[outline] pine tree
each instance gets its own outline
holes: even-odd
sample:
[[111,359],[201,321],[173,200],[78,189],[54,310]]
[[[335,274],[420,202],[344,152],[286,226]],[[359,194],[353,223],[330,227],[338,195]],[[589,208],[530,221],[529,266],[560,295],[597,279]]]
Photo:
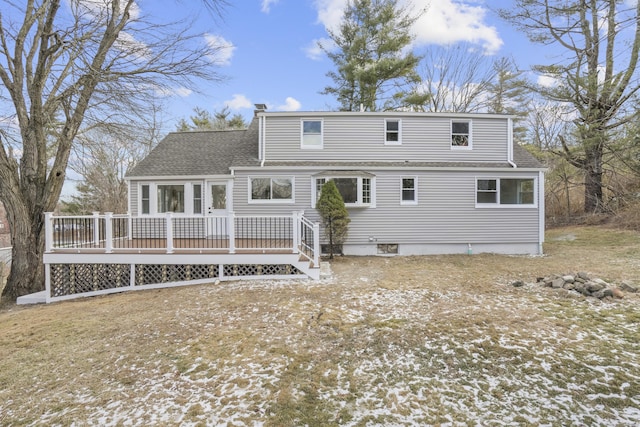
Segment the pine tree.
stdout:
[[321,93],[335,96],[342,111],[356,111],[362,108],[366,111],[373,111],[406,108],[412,105],[422,105],[426,100],[428,95],[418,95],[410,89],[421,80],[415,70],[421,58],[406,50],[413,39],[410,31],[418,16],[412,16],[407,8],[399,7],[399,0],[350,0],[345,10],[339,30],[335,32],[329,31],[329,36],[338,50],[320,44],[320,47],[334,63],[337,69],[326,74],[334,81],[334,86],[327,86]]
[[350,220],[349,215],[342,197],[333,181],[329,180],[322,186],[320,198],[316,204],[316,208],[319,212],[322,218],[322,223],[329,240],[329,251],[330,259],[333,259],[334,252],[339,251],[346,237]]

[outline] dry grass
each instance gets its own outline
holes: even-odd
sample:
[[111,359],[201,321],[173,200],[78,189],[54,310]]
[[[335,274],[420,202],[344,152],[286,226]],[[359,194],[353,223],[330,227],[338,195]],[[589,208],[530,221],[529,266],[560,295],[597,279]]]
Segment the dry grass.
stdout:
[[261,425],[274,426],[475,424],[538,425],[637,425],[640,421],[640,329],[640,297],[631,294],[621,301],[602,303],[531,285],[516,289],[508,284],[515,279],[534,281],[537,276],[584,270],[610,281],[630,280],[640,283],[640,236],[633,232],[591,227],[555,229],[548,233],[545,257],[515,257],[492,255],[377,258],[337,258],[332,264],[333,277],[321,281],[230,283],[129,293],[34,307],[6,306],[0,313],[0,425],[56,424],[61,425]]

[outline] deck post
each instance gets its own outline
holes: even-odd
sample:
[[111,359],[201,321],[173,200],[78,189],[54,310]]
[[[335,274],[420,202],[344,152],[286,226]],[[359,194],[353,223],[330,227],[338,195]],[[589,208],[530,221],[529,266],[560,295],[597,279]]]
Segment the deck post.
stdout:
[[133,231],[132,222],[132,217],[131,213],[127,213],[127,232],[128,240],[132,240],[132,229]]
[[301,238],[300,239],[301,225],[301,220],[303,213],[300,211],[296,212],[295,210],[292,214],[293,224],[292,222],[293,232],[293,237],[292,235],[293,244],[292,253],[299,253],[300,242]]
[[229,211],[227,219],[227,224],[229,244],[229,253],[234,254],[236,249],[235,234],[235,212]]
[[99,247],[100,234],[99,231],[99,225],[100,221],[99,212],[93,212],[93,238],[94,242],[93,242],[95,247]]
[[112,218],[113,212],[105,212],[105,253],[113,253],[113,241],[112,222]]
[[174,252],[173,241],[173,231],[172,212],[167,212],[166,215],[165,226],[166,224],[166,253],[172,253]]
[[45,252],[52,252],[53,246],[53,221],[52,223],[53,213],[51,212],[45,212]]
[[313,226],[313,231],[314,237],[313,241],[314,245],[314,266],[319,267],[320,263],[320,250],[321,252],[320,243],[320,227],[319,223],[315,222]]

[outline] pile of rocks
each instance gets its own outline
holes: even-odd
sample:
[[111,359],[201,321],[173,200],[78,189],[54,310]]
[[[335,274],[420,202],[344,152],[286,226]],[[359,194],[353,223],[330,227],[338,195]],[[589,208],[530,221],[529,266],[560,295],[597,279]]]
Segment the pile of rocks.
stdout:
[[[536,278],[538,285],[551,288],[559,289],[563,289],[576,292],[588,297],[592,297],[600,299],[609,298],[623,298],[624,292],[637,293],[639,288],[626,280],[618,284],[609,283],[599,278],[593,278],[587,273],[581,271],[576,274],[556,275]],[[525,284],[519,280],[511,284],[516,287],[522,286]]]

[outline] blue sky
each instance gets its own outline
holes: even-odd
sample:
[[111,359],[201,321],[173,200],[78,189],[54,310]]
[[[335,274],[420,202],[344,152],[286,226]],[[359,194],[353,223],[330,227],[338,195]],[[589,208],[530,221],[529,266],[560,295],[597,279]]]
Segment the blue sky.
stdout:
[[[336,28],[347,0],[243,0],[234,2],[226,9],[222,19],[216,21],[201,9],[186,2],[177,3],[183,16],[187,7],[193,7],[193,13],[199,13],[196,30],[207,34],[207,41],[228,47],[221,50],[218,59],[220,72],[227,76],[228,80],[221,84],[208,84],[202,87],[203,94],[182,92],[172,100],[166,118],[168,130],[174,130],[176,121],[183,117],[188,117],[196,106],[212,111],[228,106],[232,113],[240,113],[247,119],[251,118],[255,103],[266,103],[270,111],[308,111],[333,109],[337,104],[333,98],[319,93],[330,81],[325,74],[333,68],[333,63],[317,50],[317,41],[327,39],[327,28]],[[507,24],[501,21],[491,9],[510,6],[511,0],[405,0],[417,11],[427,8],[414,29],[414,48],[417,53],[435,45],[450,45],[461,42],[469,43],[490,57],[514,56],[521,68],[528,68],[542,48],[529,43],[525,36],[517,33]],[[142,11],[166,19],[176,12],[176,3],[170,0],[141,0],[139,4]]]

